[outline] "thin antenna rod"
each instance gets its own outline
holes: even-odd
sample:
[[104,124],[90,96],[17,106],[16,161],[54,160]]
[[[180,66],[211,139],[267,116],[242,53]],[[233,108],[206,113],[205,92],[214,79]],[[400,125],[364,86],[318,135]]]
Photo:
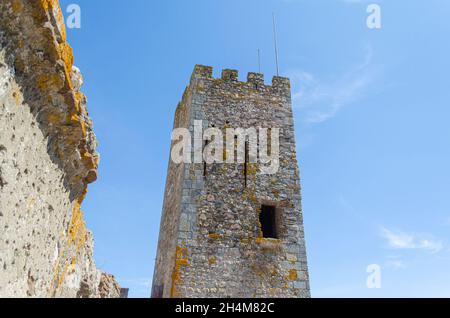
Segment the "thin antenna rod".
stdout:
[[277,37],[276,28],[275,15],[273,12],[273,26],[274,42],[275,50],[276,66],[277,76],[279,76],[279,69],[278,54]]
[[260,49],[258,49],[258,73],[261,73],[261,66],[260,53]]

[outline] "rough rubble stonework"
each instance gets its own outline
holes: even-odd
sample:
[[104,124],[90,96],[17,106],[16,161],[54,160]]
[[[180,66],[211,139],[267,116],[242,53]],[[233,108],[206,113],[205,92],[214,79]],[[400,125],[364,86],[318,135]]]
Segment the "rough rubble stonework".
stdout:
[[96,180],[99,157],[96,151],[96,140],[86,108],[86,97],[79,91],[83,81],[78,69],[74,67],[71,47],[67,43],[63,17],[57,0],[1,0],[0,5],[0,297],[119,297],[120,288],[112,276],[102,273],[96,268],[93,258],[93,241],[91,233],[87,230],[80,207],[87,192],[87,185]]
[[[248,179],[245,187],[243,164],[208,164],[205,177],[203,164],[169,163],[152,291],[152,297],[310,297],[310,293],[300,194],[300,180],[296,153],[289,78],[274,77],[271,86],[264,85],[263,74],[249,73],[247,82],[239,82],[237,71],[224,70],[220,79],[212,78],[212,68],[198,65],[194,70],[191,80],[176,111],[174,127],[188,128],[193,136],[194,120],[203,120],[203,126],[220,128],[255,127],[280,128],[280,168],[277,174],[259,175],[259,164],[248,164],[247,171]],[[263,238],[259,216],[262,204],[276,206],[278,239]]]

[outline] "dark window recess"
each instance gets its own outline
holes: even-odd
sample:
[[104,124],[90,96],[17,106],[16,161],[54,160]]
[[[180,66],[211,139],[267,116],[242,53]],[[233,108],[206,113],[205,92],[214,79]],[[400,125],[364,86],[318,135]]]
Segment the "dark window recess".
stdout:
[[244,183],[245,189],[247,186],[247,181],[248,163],[248,158],[249,160],[248,151],[248,141],[246,141],[245,144],[245,151],[244,158],[245,156],[244,171]]
[[267,133],[268,131],[267,136],[267,155],[272,155],[272,148],[271,150],[272,146],[271,144],[272,138],[272,132],[271,128],[268,128]]
[[203,164],[203,176],[206,177],[207,173],[207,165],[205,161]]
[[[203,158],[203,176],[206,177],[207,173],[207,164],[205,160]],[[204,154],[205,149],[209,142],[210,141],[206,140],[204,145],[203,154]]]
[[276,221],[276,207],[272,206],[262,205],[261,209],[260,218],[259,216],[261,226],[261,230],[264,238],[278,238],[277,234]]

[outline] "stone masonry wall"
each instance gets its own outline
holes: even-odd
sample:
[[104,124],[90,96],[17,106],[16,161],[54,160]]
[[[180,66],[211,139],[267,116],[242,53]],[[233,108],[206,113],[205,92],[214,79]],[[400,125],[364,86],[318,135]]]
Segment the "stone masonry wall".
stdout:
[[[164,286],[162,296],[167,297],[310,297],[309,282],[300,195],[300,180],[296,153],[289,79],[274,76],[271,86],[265,85],[262,74],[249,73],[247,82],[239,82],[237,71],[224,69],[221,79],[212,78],[212,68],[197,65],[185,94],[191,97],[178,105],[176,115],[183,114],[183,125],[174,127],[187,127],[193,133],[194,120],[203,120],[203,128],[214,127],[224,129],[228,128],[249,127],[280,128],[280,167],[278,173],[271,175],[259,174],[259,164],[247,164],[247,186],[245,186],[243,164],[216,163],[207,165],[207,174],[203,175],[204,164],[169,164],[167,187],[177,189],[181,195],[181,202],[170,210],[171,218],[161,225],[160,241],[170,242],[174,240],[173,229],[169,237],[164,232],[168,221],[172,227],[177,227],[176,246],[165,252],[174,256],[175,260],[157,258],[157,262],[165,262],[156,267],[155,275],[158,284]],[[263,238],[259,218],[262,203],[276,206],[278,239]],[[173,178],[173,169],[180,169],[184,171],[182,180]],[[161,278],[160,268],[165,268],[164,278]],[[164,205],[163,217],[169,212]]]
[[[159,298],[163,296],[164,289],[166,298],[170,293],[170,282],[172,281],[173,269],[167,264],[174,264],[176,251],[179,222],[179,212],[181,208],[181,202],[184,176],[185,174],[185,166],[183,163],[179,164],[174,164],[169,157],[169,162],[166,183],[162,217],[161,216],[160,230],[155,268],[153,280],[152,297]],[[175,115],[174,128],[183,127],[187,128],[189,124],[188,106],[191,102],[192,96],[191,90],[186,89],[181,102],[179,104]]]
[[118,297],[120,288],[111,275],[104,274],[96,268],[93,258],[93,236],[86,228],[80,208],[87,191],[87,185],[96,180],[99,157],[95,150],[96,140],[86,108],[86,98],[80,91],[83,80],[79,70],[73,66],[72,50],[66,41],[65,27],[58,0],[1,0],[0,5],[0,297]]

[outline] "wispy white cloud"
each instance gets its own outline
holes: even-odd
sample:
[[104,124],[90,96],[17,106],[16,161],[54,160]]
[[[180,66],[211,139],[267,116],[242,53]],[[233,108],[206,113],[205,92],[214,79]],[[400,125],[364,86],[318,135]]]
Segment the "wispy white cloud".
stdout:
[[389,229],[385,227],[381,227],[381,236],[386,240],[389,247],[393,249],[412,249],[425,250],[433,253],[437,253],[443,249],[443,242],[435,239],[430,235],[418,234],[410,234],[400,231],[394,231]]
[[330,81],[320,79],[312,73],[301,70],[295,70],[287,73],[293,82],[293,106],[300,110],[302,120],[308,123],[320,123],[332,118],[345,106],[355,102],[363,98],[368,91],[369,86],[373,81],[376,73],[373,66],[373,51],[371,46],[367,46],[365,52],[363,60],[359,63],[350,68],[350,70]]

